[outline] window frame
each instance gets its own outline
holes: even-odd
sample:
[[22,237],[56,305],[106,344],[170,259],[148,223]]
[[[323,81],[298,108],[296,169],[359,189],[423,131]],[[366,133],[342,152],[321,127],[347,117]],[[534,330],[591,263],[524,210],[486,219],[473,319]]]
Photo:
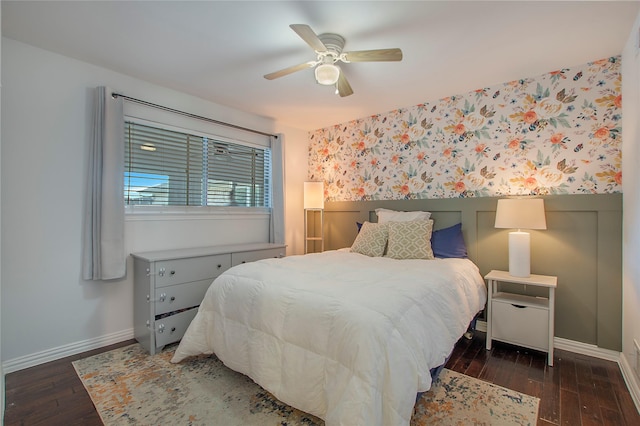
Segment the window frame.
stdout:
[[[173,205],[145,205],[125,204],[125,216],[129,219],[139,219],[144,220],[146,216],[155,217],[160,216],[164,219],[172,219],[179,220],[187,216],[191,218],[205,218],[209,219],[213,216],[268,216],[272,213],[273,191],[273,169],[272,158],[270,153],[271,162],[268,167],[270,172],[269,186],[269,206],[211,206],[191,205],[187,206]],[[270,145],[263,145],[236,138],[231,138],[200,130],[182,127],[128,115],[124,115],[124,121],[165,130],[183,133],[199,137],[205,137],[212,140],[266,150],[271,150]]]

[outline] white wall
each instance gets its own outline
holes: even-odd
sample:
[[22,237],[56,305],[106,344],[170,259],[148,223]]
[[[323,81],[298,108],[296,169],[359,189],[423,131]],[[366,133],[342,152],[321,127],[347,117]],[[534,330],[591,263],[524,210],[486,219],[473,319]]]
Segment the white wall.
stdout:
[[621,362],[628,384],[637,406],[640,407],[640,371],[633,371],[636,365],[636,350],[634,344],[634,339],[640,343],[640,261],[640,197],[638,193],[638,183],[640,179],[640,119],[640,55],[640,13],[622,53],[623,142],[623,191],[624,195],[623,212],[623,351]]
[[287,251],[288,255],[297,254],[304,254],[304,244],[303,183],[307,180],[308,168],[308,132],[303,130],[280,126],[276,125],[277,132],[286,134],[285,139],[285,238],[287,245]]
[[[6,372],[60,356],[132,337],[133,317],[133,286],[131,274],[124,280],[109,282],[90,282],[81,280],[81,232],[89,137],[91,133],[92,89],[104,84],[124,94],[222,121],[271,133],[276,131],[273,120],[231,109],[8,39],[2,38],[2,107],[3,112],[1,170],[2,303],[1,308],[2,359]],[[267,216],[196,215],[187,219],[174,215],[164,215],[152,219],[128,216],[125,227],[126,248],[129,252],[217,244],[268,241]],[[303,168],[306,176],[306,134],[292,129],[278,129],[285,134],[285,151],[295,155],[304,150],[301,161],[286,159],[285,163],[294,179]],[[301,182],[287,181],[287,217],[295,217],[301,209],[302,178]],[[296,251],[296,233],[287,227],[287,243]]]
[[[5,381],[3,368],[0,362],[0,408],[1,412],[0,417],[0,423],[4,424],[5,400]],[[1,343],[2,339],[2,322],[1,320],[2,316],[1,303],[2,297],[1,298],[2,291],[2,282],[1,278],[2,274],[2,268],[1,243],[0,245],[0,355],[2,352],[2,347]],[[0,45],[0,82],[2,81],[1,70],[1,54],[2,50]],[[1,156],[2,146],[1,142],[2,138],[0,133],[0,166],[1,164]],[[0,194],[0,224],[1,222],[1,212],[2,208],[1,197],[1,191]],[[1,110],[1,101],[2,97],[1,92],[1,83],[0,86],[0,112]],[[1,33],[1,8],[0,6],[0,35]],[[1,190],[1,165],[0,167],[0,192]],[[2,235],[0,226],[0,240],[1,242]],[[0,130],[1,126],[1,111],[0,113]]]

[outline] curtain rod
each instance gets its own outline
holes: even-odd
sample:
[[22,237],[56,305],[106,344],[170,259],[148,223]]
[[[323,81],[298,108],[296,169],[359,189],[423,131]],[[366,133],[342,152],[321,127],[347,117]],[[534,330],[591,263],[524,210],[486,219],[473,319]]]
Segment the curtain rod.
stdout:
[[115,98],[120,97],[128,101],[174,113],[186,116],[192,118],[210,122],[221,125],[245,131],[270,137],[278,137],[272,134],[224,122],[213,119],[178,110],[139,99],[116,93],[112,93],[112,97]]

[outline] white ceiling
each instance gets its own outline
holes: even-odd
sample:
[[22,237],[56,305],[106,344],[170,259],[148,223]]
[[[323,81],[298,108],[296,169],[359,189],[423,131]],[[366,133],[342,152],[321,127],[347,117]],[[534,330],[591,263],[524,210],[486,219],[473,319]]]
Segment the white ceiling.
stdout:
[[[470,1],[83,1],[4,1],[2,5],[2,32],[4,36],[231,107],[272,118],[286,125],[306,130],[313,130],[401,107],[407,107],[480,88],[620,54],[639,10],[640,2]],[[404,55],[402,62],[353,63],[342,66],[355,94],[341,99],[331,88],[316,84],[310,68],[269,82],[262,75],[316,58],[311,48],[288,27],[294,24],[308,24],[318,34],[325,32],[338,33],[346,39],[345,51],[399,47]]]

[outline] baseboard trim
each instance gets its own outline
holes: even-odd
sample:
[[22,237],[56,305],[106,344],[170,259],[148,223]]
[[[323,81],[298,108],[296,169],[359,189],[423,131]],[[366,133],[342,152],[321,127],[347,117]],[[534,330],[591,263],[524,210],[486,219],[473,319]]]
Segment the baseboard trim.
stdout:
[[620,352],[601,348],[595,345],[557,337],[554,337],[554,349],[559,349],[606,360],[617,362],[620,360]]
[[72,343],[32,354],[16,358],[2,362],[2,369],[4,374],[8,374],[17,371],[63,358],[69,356],[128,340],[134,339],[134,329],[129,329],[78,342]]
[[625,354],[621,352],[619,363],[622,374],[628,389],[634,402],[636,408],[640,413],[640,384],[636,375],[630,363],[629,363]]

